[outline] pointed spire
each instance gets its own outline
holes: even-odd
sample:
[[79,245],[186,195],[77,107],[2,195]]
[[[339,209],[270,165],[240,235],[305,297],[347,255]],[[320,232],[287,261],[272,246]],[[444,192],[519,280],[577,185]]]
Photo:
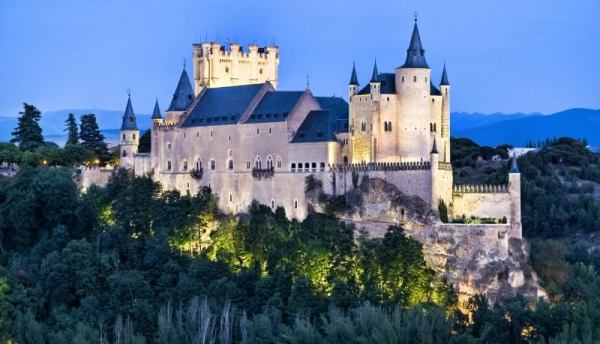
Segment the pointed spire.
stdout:
[[436,144],[436,140],[434,136],[434,139],[432,149],[430,154],[438,154],[437,146]]
[[372,76],[370,82],[380,82],[379,77],[378,69],[377,68],[377,63],[375,59],[375,61]]
[[357,86],[359,85],[356,71],[355,67],[355,63],[353,63],[353,65],[351,77],[349,84],[349,85],[353,85]]
[[158,99],[156,99],[156,100],[153,112],[151,119],[155,120],[156,119],[162,119],[162,118],[158,103]]
[[121,129],[119,130],[138,130],[137,125],[136,118],[133,109],[130,96],[129,94],[126,109],[123,116]]
[[518,168],[517,161],[516,153],[513,152],[512,163],[510,173],[520,173]]
[[176,89],[174,94],[170,105],[167,111],[185,111],[192,101],[194,96],[194,94],[188,74],[184,68],[182,72]]
[[445,62],[444,61],[444,66],[441,80],[440,85],[441,86],[448,86],[450,85],[448,79],[447,75],[446,66]]
[[424,54],[425,52],[422,45],[419,32],[417,23],[417,19],[415,17],[415,22],[411,39],[407,53],[406,60],[404,64],[401,68],[429,68],[426,62]]

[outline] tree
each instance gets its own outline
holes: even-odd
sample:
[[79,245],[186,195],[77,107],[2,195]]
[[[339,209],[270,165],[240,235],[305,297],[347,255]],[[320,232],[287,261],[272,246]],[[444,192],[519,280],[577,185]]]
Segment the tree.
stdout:
[[104,141],[104,137],[100,131],[94,114],[87,114],[80,117],[80,131],[79,136],[82,142],[83,147],[84,146],[94,153],[100,161],[105,161],[110,158],[110,154],[107,147],[106,143]]
[[66,145],[70,145],[68,144],[74,145],[78,144],[79,136],[77,123],[75,117],[73,113],[69,113],[67,120],[65,122],[66,126],[65,131],[68,132],[68,137],[66,143]]
[[151,152],[151,132],[150,130],[146,130],[140,137],[139,143],[138,152],[143,153],[147,153]]
[[23,102],[24,111],[18,113],[22,116],[19,117],[17,126],[12,133],[13,137],[10,142],[18,143],[20,148],[24,150],[30,150],[42,145],[43,141],[42,130],[38,123],[41,117],[41,112],[34,106]]

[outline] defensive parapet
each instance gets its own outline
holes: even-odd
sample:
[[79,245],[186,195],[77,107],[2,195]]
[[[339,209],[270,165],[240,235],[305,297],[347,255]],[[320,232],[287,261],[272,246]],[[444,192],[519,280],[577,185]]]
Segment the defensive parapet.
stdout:
[[342,164],[338,164],[330,165],[330,170],[336,172],[349,172],[372,171],[390,171],[413,170],[427,170],[431,169],[431,163],[426,161],[422,162],[382,162],[364,163]]
[[244,51],[243,47],[236,43],[225,45],[215,42],[205,42],[198,44],[193,44],[194,81],[196,96],[204,88],[228,86],[269,82],[276,88],[278,80],[279,48],[273,44],[265,47],[259,47],[254,44],[248,45],[248,50]]

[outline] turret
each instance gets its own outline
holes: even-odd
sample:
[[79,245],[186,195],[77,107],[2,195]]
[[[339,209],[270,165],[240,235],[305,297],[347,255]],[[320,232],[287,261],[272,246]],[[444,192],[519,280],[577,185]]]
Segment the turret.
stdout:
[[513,153],[509,175],[508,180],[509,178],[509,193],[511,197],[511,214],[510,218],[511,232],[511,237],[513,238],[522,239],[521,211],[521,183],[520,172],[517,163],[517,158],[515,153]]
[[163,119],[159,108],[158,101],[159,100],[156,100],[151,119],[152,121],[153,127],[159,126],[159,125],[163,124]]
[[435,137],[434,136],[432,147],[430,152],[431,184],[432,195],[431,204],[432,209],[437,209],[438,203],[441,198],[439,184],[440,180],[439,159],[439,155],[436,143]]
[[358,93],[358,88],[359,84],[355,67],[355,65],[353,62],[353,66],[350,81],[348,87],[349,97],[349,101],[352,102],[352,96],[353,96]]
[[128,168],[133,168],[134,155],[138,153],[139,139],[139,130],[137,126],[136,118],[133,109],[130,96],[129,95],[125,111],[123,116],[122,123],[120,130],[121,167]]
[[444,62],[444,66],[442,76],[440,83],[440,91],[442,95],[442,111],[441,132],[440,134],[442,139],[443,159],[444,162],[450,162],[450,155],[451,157],[450,148],[450,85],[447,74],[446,65]]
[[370,82],[370,91],[372,98],[373,101],[379,101],[380,99],[381,89],[380,91],[381,82],[379,76],[377,65],[376,61],[375,61],[373,69],[372,76]]
[[182,72],[171,102],[169,107],[166,112],[166,123],[178,123],[181,117],[193,100],[194,98],[194,93],[187,73],[184,65],[184,68]]
[[395,71],[395,80],[398,102],[399,123],[396,128],[414,128],[405,132],[400,136],[399,154],[403,159],[415,161],[424,160],[428,158],[431,145],[430,126],[430,76],[431,72],[425,58],[416,19],[406,56],[405,63]]

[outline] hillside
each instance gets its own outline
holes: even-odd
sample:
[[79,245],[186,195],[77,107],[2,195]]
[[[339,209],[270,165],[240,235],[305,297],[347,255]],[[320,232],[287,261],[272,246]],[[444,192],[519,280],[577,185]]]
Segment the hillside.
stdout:
[[[509,144],[522,147],[528,141],[542,141],[547,138],[556,137],[564,137],[585,138],[592,147],[600,148],[600,110],[580,109],[571,109],[550,115],[536,115],[513,119],[509,117],[503,121],[497,121],[479,126],[470,128],[466,125],[458,124],[457,127],[452,127],[452,136],[457,137],[467,137],[483,145],[495,146],[501,144]],[[463,121],[469,122],[469,119],[462,118]]]

